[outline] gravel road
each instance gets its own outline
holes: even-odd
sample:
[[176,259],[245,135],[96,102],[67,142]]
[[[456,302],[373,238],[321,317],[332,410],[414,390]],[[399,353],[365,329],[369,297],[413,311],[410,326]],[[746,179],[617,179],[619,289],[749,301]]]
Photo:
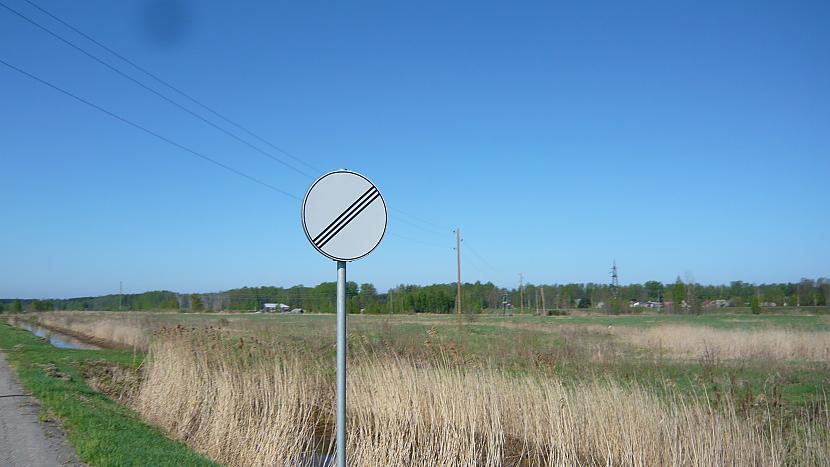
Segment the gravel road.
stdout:
[[81,466],[73,449],[67,442],[63,433],[56,422],[50,421],[42,423],[38,421],[40,406],[31,396],[20,396],[26,393],[20,384],[14,371],[8,364],[4,354],[0,351],[0,467],[24,467]]

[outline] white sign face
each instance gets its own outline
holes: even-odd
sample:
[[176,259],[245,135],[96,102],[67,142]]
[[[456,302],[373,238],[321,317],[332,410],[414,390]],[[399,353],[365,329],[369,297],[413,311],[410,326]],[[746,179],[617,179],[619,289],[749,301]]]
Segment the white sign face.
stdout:
[[302,209],[302,221],[305,234],[314,247],[322,254],[332,259],[342,261],[351,261],[369,254],[381,241],[385,233],[387,222],[387,211],[385,203],[378,189],[365,176],[346,170],[340,170],[326,174],[313,183],[305,196]]

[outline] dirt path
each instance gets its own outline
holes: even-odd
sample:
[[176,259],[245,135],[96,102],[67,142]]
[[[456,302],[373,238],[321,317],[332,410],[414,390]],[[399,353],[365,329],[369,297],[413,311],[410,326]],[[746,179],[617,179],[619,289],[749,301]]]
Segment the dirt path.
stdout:
[[14,371],[8,364],[4,354],[0,351],[0,466],[21,467],[81,466],[73,449],[68,443],[59,426],[53,421],[42,423],[38,420],[40,406],[32,397],[24,396],[25,390],[20,384]]

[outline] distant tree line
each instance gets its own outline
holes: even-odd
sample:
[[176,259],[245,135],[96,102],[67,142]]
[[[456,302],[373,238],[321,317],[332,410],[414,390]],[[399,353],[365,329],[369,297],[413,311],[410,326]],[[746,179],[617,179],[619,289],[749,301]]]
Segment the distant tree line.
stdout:
[[171,309],[179,309],[178,293],[166,291],[151,291],[138,294],[116,294],[94,297],[84,297],[64,299],[46,299],[42,300],[36,299],[0,299],[0,305],[4,310],[13,312],[28,311],[75,310],[133,310],[137,311]]
[[[554,284],[527,284],[521,290],[500,288],[489,282],[462,283],[462,310],[467,313],[502,308],[505,303],[513,310],[592,308],[612,312],[629,312],[638,307],[659,305],[663,311],[679,313],[693,313],[716,307],[750,306],[753,310],[775,306],[830,306],[830,278],[804,279],[794,283],[753,284],[735,280],[727,285],[704,285],[689,281],[685,282],[678,277],[675,282],[666,284],[656,281],[621,286],[615,290],[610,284],[588,283]],[[260,311],[266,303],[277,303],[314,312],[330,313],[336,310],[336,282],[325,282],[313,287],[246,287],[215,293],[183,294],[167,291],[153,291],[144,293],[63,299],[0,299],[0,312],[64,310],[111,310],[138,311],[161,310],[196,311]],[[380,294],[372,284],[348,282],[346,292],[348,312],[383,313],[449,313],[455,310],[456,284],[400,285]]]

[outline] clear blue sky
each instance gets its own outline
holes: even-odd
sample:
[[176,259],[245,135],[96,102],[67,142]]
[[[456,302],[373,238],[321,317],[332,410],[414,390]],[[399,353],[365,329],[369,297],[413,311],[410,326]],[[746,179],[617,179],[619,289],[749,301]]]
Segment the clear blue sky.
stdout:
[[[702,283],[791,281],[830,274],[830,1],[564,2],[121,2],[36,0],[43,7],[252,130],[322,171],[345,167],[364,173],[378,184],[393,211],[387,238],[373,254],[349,266],[349,279],[386,288],[399,284],[455,281],[454,228],[459,225],[465,240],[463,278],[515,287],[520,271],[530,283],[606,282],[611,261],[617,259],[622,283],[690,277]],[[299,222],[300,203],[209,164],[0,65],[0,219],[0,297],[64,297],[117,292],[120,279],[128,293],[161,288],[184,292],[220,290],[239,286],[313,284],[335,279],[335,266],[308,245]],[[0,58],[163,135],[301,197],[311,182],[177,109],[0,7]],[[202,111],[37,11],[23,0],[1,1],[175,99]]]

